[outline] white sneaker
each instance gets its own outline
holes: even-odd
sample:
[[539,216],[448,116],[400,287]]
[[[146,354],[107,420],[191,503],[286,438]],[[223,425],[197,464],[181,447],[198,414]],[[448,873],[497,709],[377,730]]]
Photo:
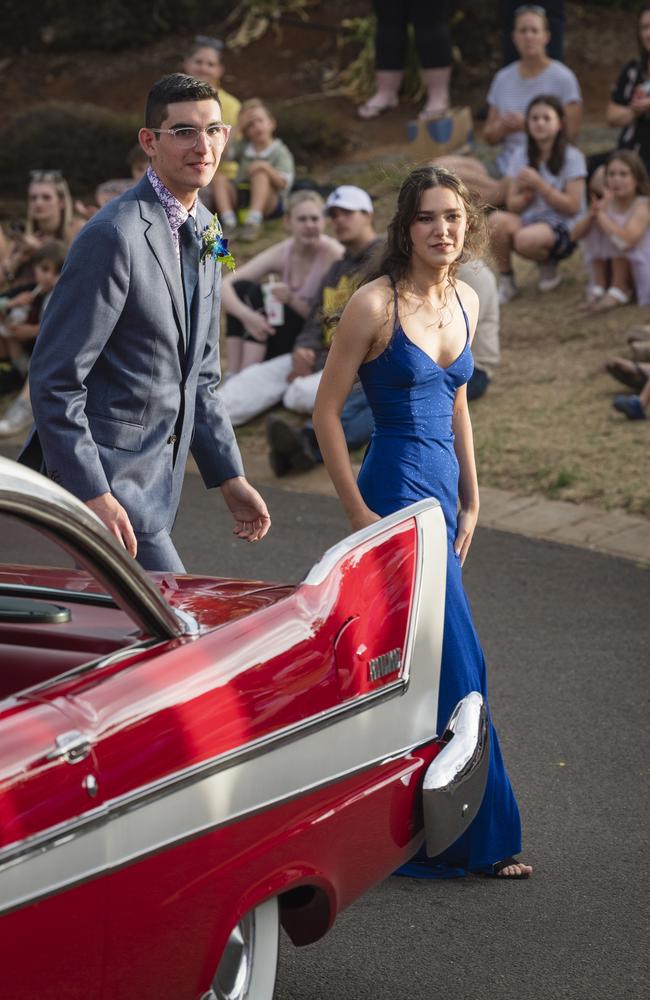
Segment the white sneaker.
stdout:
[[30,402],[19,397],[10,405],[5,414],[4,418],[0,420],[0,437],[10,437],[18,434],[29,428],[33,421],[33,415]]
[[548,261],[538,264],[538,289],[543,292],[553,291],[562,281],[562,277],[558,270],[557,262],[548,260]]
[[508,303],[518,295],[518,289],[511,274],[500,274],[498,280],[498,293],[499,303],[503,305]]
[[236,232],[238,223],[237,222],[237,218],[234,212],[225,212],[220,216],[219,221],[220,221],[223,233],[227,236],[232,235]]

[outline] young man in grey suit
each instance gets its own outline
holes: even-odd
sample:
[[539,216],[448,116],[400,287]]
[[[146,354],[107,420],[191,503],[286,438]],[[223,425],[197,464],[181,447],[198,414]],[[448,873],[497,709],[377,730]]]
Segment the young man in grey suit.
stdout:
[[219,327],[221,264],[213,257],[200,261],[202,233],[213,217],[197,199],[197,191],[212,180],[228,135],[216,94],[209,85],[182,74],[172,74],[156,82],[149,95],[139,140],[151,163],[145,175],[135,187],[107,205],[84,227],[70,249],[62,274],[45,315],[30,366],[30,390],[36,425],[20,459],[47,474],[86,503],[133,556],[148,570],[184,571],[170,536],[179,502],[187,455],[190,448],[207,488],[219,486],[235,521],[235,534],[251,542],[263,538],[271,523],[264,500],[244,477],[239,450],[219,393]]

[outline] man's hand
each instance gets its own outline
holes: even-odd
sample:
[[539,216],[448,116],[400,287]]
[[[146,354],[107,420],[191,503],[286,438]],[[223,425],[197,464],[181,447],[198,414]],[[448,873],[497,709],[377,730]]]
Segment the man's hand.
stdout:
[[99,517],[108,530],[129,553],[135,559],[137,552],[137,541],[127,513],[111,493],[106,493],[86,501],[86,505]]
[[292,371],[289,376],[289,381],[293,381],[295,378],[307,376],[313,373],[316,354],[314,350],[310,348],[299,347],[293,349],[292,358]]
[[261,496],[244,477],[235,477],[222,482],[221,488],[225,501],[232,514],[235,521],[235,527],[232,532],[239,537],[251,542],[261,540],[267,533],[272,523],[265,502]]

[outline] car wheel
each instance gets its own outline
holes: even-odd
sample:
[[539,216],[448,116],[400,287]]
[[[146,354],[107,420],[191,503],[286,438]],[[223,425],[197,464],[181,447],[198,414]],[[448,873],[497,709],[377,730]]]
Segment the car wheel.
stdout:
[[277,898],[265,902],[247,914],[234,928],[228,940],[212,984],[212,994],[216,1000],[272,1000],[276,979],[279,945],[279,915]]

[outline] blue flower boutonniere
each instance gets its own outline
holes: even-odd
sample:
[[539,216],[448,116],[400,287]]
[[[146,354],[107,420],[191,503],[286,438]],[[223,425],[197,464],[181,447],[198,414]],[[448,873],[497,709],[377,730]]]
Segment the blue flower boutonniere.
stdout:
[[223,237],[223,232],[217,216],[215,213],[210,223],[203,228],[201,236],[201,249],[200,260],[204,265],[208,258],[212,258],[226,265],[229,270],[234,270],[236,265],[235,259],[228,248],[228,240]]

